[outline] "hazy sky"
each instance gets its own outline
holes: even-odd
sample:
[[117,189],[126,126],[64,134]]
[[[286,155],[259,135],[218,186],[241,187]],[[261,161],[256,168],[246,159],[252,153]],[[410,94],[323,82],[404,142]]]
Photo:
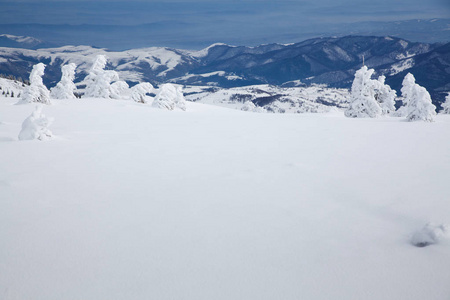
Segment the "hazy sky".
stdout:
[[[152,33],[155,37],[155,41],[167,35],[172,40],[189,38],[204,44],[212,40],[228,42],[233,37],[235,42],[248,41],[248,44],[275,40],[288,40],[296,35],[308,36],[321,31],[326,31],[342,24],[364,21],[390,21],[416,19],[450,18],[450,0],[346,0],[342,1],[330,0],[309,0],[305,1],[285,0],[274,1],[258,0],[182,0],[158,1],[134,0],[130,1],[116,0],[81,0],[77,1],[63,0],[16,0],[0,1],[0,30],[12,28],[1,24],[61,24],[78,25],[82,24],[103,25],[129,25],[152,24]],[[43,31],[35,32],[29,31],[42,37]],[[16,34],[21,31],[5,32]]]
[[346,0],[342,1],[328,0],[301,1],[289,0],[268,1],[264,0],[190,0],[148,1],[98,0],[83,1],[57,0],[52,1],[46,0],[0,0],[0,23],[80,24],[111,24],[132,25],[165,21],[192,22],[221,22],[221,26],[227,26],[229,22],[249,18],[253,21],[272,23],[294,21],[294,24],[302,20],[314,21],[314,23],[327,22],[352,22],[364,20],[401,20],[417,18],[427,18],[450,17],[450,0]]

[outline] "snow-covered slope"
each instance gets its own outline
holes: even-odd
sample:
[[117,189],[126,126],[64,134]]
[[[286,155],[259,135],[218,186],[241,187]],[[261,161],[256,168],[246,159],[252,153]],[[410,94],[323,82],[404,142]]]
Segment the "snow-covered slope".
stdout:
[[333,107],[342,108],[348,105],[349,90],[343,89],[337,89],[314,85],[307,87],[294,87],[286,88],[268,85],[257,85],[251,86],[223,89],[211,87],[191,86],[186,86],[184,90],[187,100],[202,103],[228,107],[228,108],[241,109],[246,101],[251,101],[258,106],[263,107],[269,112],[282,113],[319,113],[328,112]]
[[16,97],[16,98],[20,97],[21,93],[25,86],[25,84],[16,80],[13,80],[0,77],[0,95],[4,97]]
[[[33,50],[5,48],[0,48],[0,58],[11,65],[13,61],[17,61],[17,57],[20,57],[22,64],[12,64],[17,68],[16,73],[22,74],[29,66],[23,64],[27,60],[37,60],[47,64],[47,76],[54,77],[53,81],[59,79],[57,75],[61,64],[74,63],[78,66],[77,72],[79,79],[83,78],[88,72],[96,55],[106,55],[108,58],[108,63],[109,67],[118,71],[121,78],[128,81],[136,82],[158,78],[163,81],[167,74],[174,71],[176,67],[183,69],[181,65],[193,63],[193,59],[174,49],[154,47],[150,48],[129,50],[121,52],[115,52],[88,46],[65,46],[63,47]],[[173,75],[178,76],[182,75],[181,71],[175,71]]]
[[405,122],[400,118],[348,119],[340,113],[318,114],[256,114],[189,102],[187,111],[164,111],[130,101],[87,99],[56,102],[42,112],[55,120],[50,129],[57,138],[46,142],[16,140],[23,120],[34,110],[34,105],[17,105],[9,98],[0,98],[0,281],[1,299],[59,300],[64,299],[198,299],[255,299],[442,300],[450,296],[450,242],[447,235],[441,234],[437,244],[421,248],[412,245],[412,241],[436,227],[424,227],[425,223],[450,224],[450,196],[450,140],[446,138],[450,128],[450,115],[438,115],[435,123]]

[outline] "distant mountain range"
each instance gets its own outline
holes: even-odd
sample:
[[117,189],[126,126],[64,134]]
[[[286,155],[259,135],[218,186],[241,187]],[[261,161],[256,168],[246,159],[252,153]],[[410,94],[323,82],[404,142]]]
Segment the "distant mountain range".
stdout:
[[42,48],[55,47],[56,45],[31,37],[25,36],[18,36],[7,34],[0,34],[0,47],[20,48],[27,49],[37,49]]
[[[201,27],[197,22],[157,21],[151,23],[136,25],[100,25],[84,24],[80,25],[58,24],[0,24],[0,32],[22,36],[32,36],[52,44],[52,47],[70,45],[89,45],[117,51],[152,46],[161,46],[186,49],[200,49],[218,41],[223,41],[229,44],[246,45],[257,45],[271,41],[279,43],[287,43],[319,37],[358,35],[367,36],[388,36],[400,37],[411,41],[428,43],[443,42],[450,42],[450,18],[419,19],[396,21],[368,21],[352,23],[342,23],[336,24],[332,22],[321,23],[320,26],[293,26],[285,28],[282,33],[266,32],[262,34],[249,34],[247,28],[241,28],[247,33],[244,37],[233,30],[225,32],[221,31],[219,36],[216,31]],[[12,46],[3,44],[0,39],[0,46],[7,47]],[[43,44],[40,48],[48,47]]]
[[132,84],[141,81],[148,81],[155,85],[166,82],[170,82],[187,85],[210,86],[227,88],[260,84],[268,84],[289,87],[316,84],[325,84],[332,87],[350,88],[355,71],[360,68],[364,59],[366,65],[376,70],[376,75],[385,75],[387,83],[397,90],[401,88],[401,81],[407,72],[414,73],[418,83],[427,88],[438,106],[450,89],[450,43],[425,43],[411,42],[397,37],[348,36],[344,37],[316,38],[293,44],[271,44],[251,47],[214,44],[200,51],[192,51],[157,47],[137,49],[117,52],[85,46],[67,46],[58,48],[40,49],[35,50],[14,48],[0,48],[0,73],[24,78],[28,78],[32,65],[41,62],[48,64],[44,81],[48,86],[54,86],[60,77],[60,65],[71,62],[78,64],[77,81],[83,80],[87,73],[95,56],[99,54],[104,54],[109,57],[109,68],[117,70],[121,78]]

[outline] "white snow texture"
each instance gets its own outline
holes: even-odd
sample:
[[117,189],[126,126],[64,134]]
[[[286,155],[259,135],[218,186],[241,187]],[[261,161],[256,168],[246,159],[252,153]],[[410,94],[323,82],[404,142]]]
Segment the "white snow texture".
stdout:
[[53,120],[46,117],[42,112],[42,106],[38,105],[31,115],[27,118],[26,118],[22,124],[22,128],[18,136],[19,140],[35,140],[35,139],[43,141],[44,140],[48,140],[52,138],[52,132],[48,128],[51,124]]
[[[34,104],[14,105],[16,99],[0,96],[0,207],[0,299],[63,300],[67,299],[100,300],[194,299],[199,300],[259,299],[414,300],[445,300],[450,294],[450,242],[436,230],[437,244],[419,249],[412,245],[412,233],[431,220],[449,225],[450,197],[450,139],[444,137],[450,130],[450,115],[438,114],[434,123],[408,122],[398,118],[361,119],[344,117],[341,111],[313,114],[268,114],[249,113],[202,103],[187,101],[187,112],[167,111],[132,101],[91,98],[78,101],[59,101],[43,109],[59,121],[51,130],[62,138],[51,142],[17,141],[20,125],[34,108]],[[42,113],[36,112],[34,119],[43,119]]]
[[62,76],[60,82],[54,87],[50,89],[50,94],[53,99],[75,99],[76,97],[73,91],[76,91],[76,87],[74,83],[76,66],[74,63],[70,63],[61,67]]
[[27,103],[36,102],[46,104],[50,104],[50,94],[48,89],[43,83],[42,77],[44,74],[45,65],[43,63],[39,63],[34,65],[31,72],[30,77],[30,85],[25,88],[22,95],[22,103]]

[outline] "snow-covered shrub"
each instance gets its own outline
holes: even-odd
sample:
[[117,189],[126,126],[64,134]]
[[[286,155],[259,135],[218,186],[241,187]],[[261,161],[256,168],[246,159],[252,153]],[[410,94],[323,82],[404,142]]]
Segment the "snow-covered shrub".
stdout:
[[46,104],[50,104],[50,94],[48,89],[43,83],[42,77],[44,74],[45,66],[43,63],[39,63],[34,65],[31,72],[30,77],[30,85],[26,86],[22,94],[22,99],[21,97],[23,103],[27,103],[36,102]]
[[442,113],[446,114],[450,114],[450,93],[448,93],[448,94],[445,99],[447,100],[442,104]]
[[255,112],[262,113],[267,111],[262,107],[257,106],[251,101],[246,101],[241,109],[243,111]]
[[372,80],[371,77],[374,72],[374,69],[369,69],[365,66],[356,71],[354,80],[352,85],[350,98],[349,102],[349,106],[345,112],[345,116],[350,117],[354,117],[361,118],[368,117],[373,118],[382,114],[382,110],[375,97],[376,92],[375,88],[380,85],[378,81]]
[[430,122],[434,120],[433,116],[436,115],[436,107],[432,104],[430,95],[427,90],[423,87],[415,83],[415,77],[409,72],[405,77],[403,81],[401,90],[403,98],[403,103],[406,107],[406,117],[408,121],[416,121],[421,120]]
[[160,88],[152,104],[153,107],[170,110],[174,110],[175,108],[179,108],[186,111],[186,101],[184,97],[182,92],[181,87],[176,87],[171,84],[163,84]]
[[35,110],[29,117],[25,119],[22,125],[22,128],[18,136],[19,140],[35,140],[33,139],[42,140],[48,140],[52,138],[52,133],[48,128],[51,124],[53,120],[46,117],[42,112],[42,106],[37,106]]
[[74,63],[70,63],[61,67],[62,76],[60,82],[54,87],[50,90],[50,94],[53,99],[75,99],[76,97],[74,93],[76,91],[76,87],[74,83],[76,66]]
[[131,97],[135,102],[142,103],[146,103],[145,94],[150,93],[154,90],[154,88],[150,83],[146,82],[142,83],[140,83],[134,86],[130,89],[131,91]]
[[378,80],[374,82],[375,84],[375,88],[376,92],[375,97],[381,108],[382,112],[383,115],[387,115],[392,113],[395,112],[395,105],[396,91],[391,89],[390,85],[385,84],[385,76],[379,76]]
[[411,242],[414,246],[421,247],[425,247],[430,245],[435,244],[445,238],[450,238],[450,227],[446,225],[441,224],[439,225],[428,223],[420,230],[415,233],[412,237]]
[[113,83],[112,83],[110,87],[110,97],[114,99],[123,99],[128,97],[127,93],[129,89],[129,85],[124,81],[117,81]]
[[89,74],[85,77],[86,87],[84,97],[107,98],[111,98],[111,83],[120,80],[117,71],[108,70],[104,70],[107,60],[106,56],[102,55],[98,55],[95,60]]

